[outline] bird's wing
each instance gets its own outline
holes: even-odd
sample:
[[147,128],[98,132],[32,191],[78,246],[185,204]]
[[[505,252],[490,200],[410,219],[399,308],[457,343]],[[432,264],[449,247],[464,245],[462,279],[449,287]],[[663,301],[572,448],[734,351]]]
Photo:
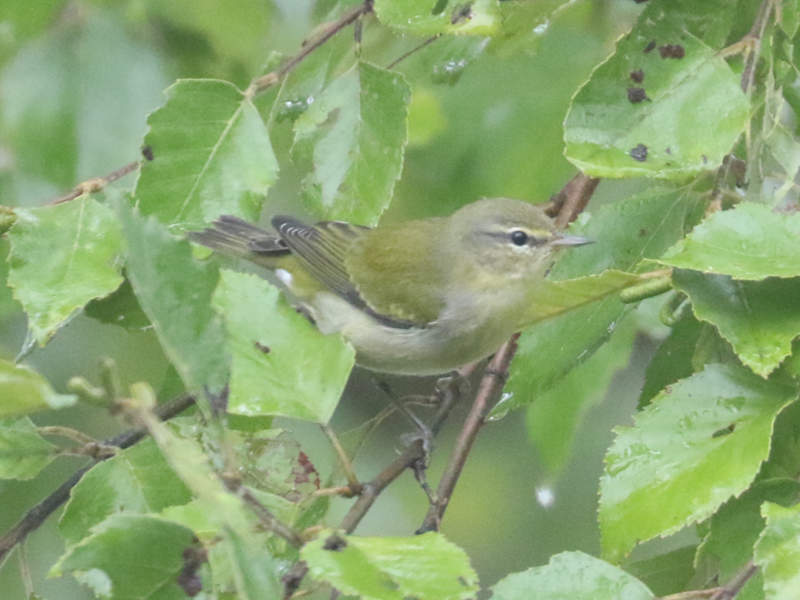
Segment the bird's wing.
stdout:
[[[378,231],[369,228],[336,221],[321,222],[311,227],[290,217],[277,216],[272,221],[283,241],[311,275],[348,302],[362,309],[386,325],[404,328],[425,325],[435,320],[443,308],[442,275],[437,271],[443,267],[434,262],[429,248],[438,231],[439,225],[431,220],[403,224],[399,226],[384,226]],[[415,252],[409,252],[409,245],[413,246]]]
[[420,221],[407,222],[392,226],[382,226],[379,231],[371,231],[359,237],[346,255],[346,269],[358,292],[375,312],[420,325],[424,325],[436,320],[445,306],[445,297],[444,293],[449,265],[445,265],[434,257],[433,247],[441,233],[441,224],[438,219],[428,219]]
[[310,274],[327,288],[357,307],[368,313],[386,325],[405,328],[415,325],[404,318],[396,318],[391,314],[378,311],[361,295],[346,266],[346,258],[358,241],[371,231],[370,228],[337,221],[320,222],[310,226],[290,217],[277,216],[272,219],[272,223],[280,235],[281,239]]

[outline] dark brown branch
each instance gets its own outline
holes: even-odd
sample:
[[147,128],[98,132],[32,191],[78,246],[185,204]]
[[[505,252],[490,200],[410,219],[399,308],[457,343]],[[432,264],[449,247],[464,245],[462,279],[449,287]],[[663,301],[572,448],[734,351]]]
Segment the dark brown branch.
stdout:
[[[96,460],[77,471],[53,492],[38,504],[29,510],[20,521],[0,538],[0,564],[8,553],[18,544],[25,540],[28,535],[35,530],[56,510],[68,499],[71,490],[80,480],[84,474],[99,462],[109,457],[105,456]],[[169,420],[182,412],[194,404],[195,400],[194,396],[182,396],[162,405],[155,411],[160,420]],[[132,446],[145,437],[146,431],[142,428],[135,428],[124,432],[103,442],[103,446],[111,446],[124,449]]]
[[577,173],[553,199],[556,226],[560,229],[564,228],[576,218],[586,207],[601,179],[590,177],[582,173]]
[[459,435],[447,466],[441,478],[436,494],[436,500],[431,506],[422,524],[417,533],[437,530],[476,437],[485,420],[486,416],[493,405],[493,400],[497,397],[504,386],[511,361],[516,352],[519,334],[516,334],[500,348],[486,367],[470,412]]
[[755,20],[750,30],[744,40],[748,47],[747,55],[741,77],[741,88],[747,94],[751,89],[754,81],[756,64],[760,55],[761,46],[761,42],[768,20],[773,8],[774,0],[762,0],[760,7]]
[[730,582],[723,586],[705,589],[691,590],[663,596],[656,600],[692,600],[704,598],[711,600],[733,600],[757,571],[758,567],[750,560],[742,570],[733,577]]
[[426,47],[441,37],[441,34],[437,34],[428,38],[421,43],[401,55],[390,63],[385,67],[387,70],[393,68],[412,55],[418,51]]
[[58,204],[73,200],[84,194],[99,192],[109,184],[120,179],[125,176],[138,169],[140,165],[140,161],[134,161],[102,177],[92,178],[80,183],[76,186],[68,193],[48,202],[48,204]]
[[300,535],[293,529],[276,518],[269,509],[265,506],[245,487],[241,487],[237,493],[245,503],[249,505],[257,516],[264,527],[269,531],[279,536],[296,548],[300,548],[304,542]]
[[759,569],[751,560],[745,566],[732,580],[711,596],[711,600],[731,600],[736,597],[744,586],[755,574]]
[[373,0],[365,0],[363,3],[347,12],[341,17],[327,26],[315,39],[305,44],[301,51],[276,70],[257,78],[249,85],[246,95],[253,96],[280,82],[283,77],[295,68],[310,54],[343,29],[356,21],[362,16],[372,12]]

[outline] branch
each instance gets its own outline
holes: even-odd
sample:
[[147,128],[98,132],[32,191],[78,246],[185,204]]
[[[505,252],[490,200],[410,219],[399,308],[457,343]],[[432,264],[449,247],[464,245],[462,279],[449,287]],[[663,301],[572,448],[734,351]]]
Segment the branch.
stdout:
[[141,163],[140,161],[134,161],[104,176],[100,177],[92,178],[80,183],[76,186],[70,192],[52,200],[47,204],[58,204],[73,200],[85,194],[94,193],[102,190],[109,184],[120,179],[139,168]]
[[580,172],[571,179],[553,199],[552,211],[555,216],[555,224],[559,229],[563,229],[576,218],[585,208],[601,179],[590,177]]
[[726,585],[719,587],[681,592],[660,597],[658,600],[692,600],[702,598],[707,598],[710,600],[733,600],[738,594],[744,586],[755,574],[759,568],[750,560],[740,572],[735,575]]
[[365,0],[363,3],[347,12],[341,17],[327,26],[315,39],[305,44],[301,51],[276,70],[259,77],[253,80],[244,94],[248,97],[252,97],[278,83],[310,54],[325,43],[340,31],[356,21],[362,16],[373,11],[373,0]]
[[[99,456],[98,458],[75,472],[70,478],[65,481],[53,492],[38,504],[29,510],[20,521],[0,538],[0,565],[14,546],[25,540],[28,535],[35,530],[56,510],[67,500],[73,487],[80,481],[83,475],[98,463],[108,458],[108,456]],[[195,398],[191,396],[182,396],[160,406],[156,412],[159,419],[165,421],[176,416],[195,403]],[[124,449],[132,446],[145,437],[146,431],[142,428],[133,428],[102,442],[102,446],[111,446]]]
[[741,88],[747,94],[751,89],[754,81],[756,64],[760,54],[761,46],[761,42],[766,26],[768,20],[773,8],[774,0],[762,0],[760,7],[755,20],[750,30],[743,40],[746,44],[749,50],[746,57],[741,79]]
[[511,361],[516,352],[519,334],[516,334],[500,348],[486,367],[470,412],[459,435],[447,466],[441,478],[436,494],[436,501],[432,503],[422,524],[416,533],[438,530],[442,518],[469,453],[491,407],[491,402],[498,396],[506,381]]

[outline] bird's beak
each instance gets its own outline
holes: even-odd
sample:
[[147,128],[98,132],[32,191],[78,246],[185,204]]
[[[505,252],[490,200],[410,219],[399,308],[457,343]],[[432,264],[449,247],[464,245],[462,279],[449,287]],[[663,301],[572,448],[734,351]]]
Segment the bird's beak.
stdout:
[[556,246],[565,246],[572,247],[585,245],[594,243],[594,241],[583,237],[578,236],[564,235],[565,236],[560,236],[551,241],[549,245]]

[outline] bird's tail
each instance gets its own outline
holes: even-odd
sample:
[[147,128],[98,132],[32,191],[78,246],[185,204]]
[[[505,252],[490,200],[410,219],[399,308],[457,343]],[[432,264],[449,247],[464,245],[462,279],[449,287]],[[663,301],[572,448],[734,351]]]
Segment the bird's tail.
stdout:
[[279,236],[231,215],[223,215],[213,222],[212,226],[204,230],[189,233],[188,238],[192,241],[228,255],[232,255],[242,257],[269,268],[274,268],[277,258],[290,254],[290,250]]

